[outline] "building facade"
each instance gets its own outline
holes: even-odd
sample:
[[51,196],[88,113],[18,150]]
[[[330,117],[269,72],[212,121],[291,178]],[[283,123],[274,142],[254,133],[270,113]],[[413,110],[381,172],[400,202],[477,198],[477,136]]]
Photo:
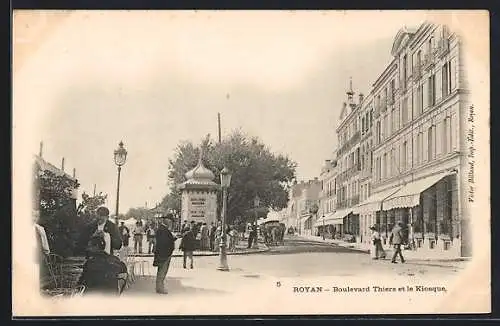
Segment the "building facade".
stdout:
[[299,234],[308,235],[312,235],[313,229],[313,225],[317,218],[319,207],[319,199],[321,188],[321,183],[318,178],[306,182],[302,180],[300,183],[296,183],[291,187],[288,211],[289,217],[285,223],[287,227],[293,226]]
[[[366,178],[353,178],[345,183],[359,181],[362,187],[360,204],[352,206],[354,214],[360,215],[361,235],[365,235],[364,241],[370,241],[367,237],[370,225],[377,225],[386,243],[392,227],[398,222],[404,223],[409,243],[415,250],[452,251],[457,255],[468,245],[461,242],[463,230],[463,205],[460,172],[464,161],[463,136],[466,132],[460,127],[467,101],[467,92],[462,69],[459,37],[443,25],[424,23],[416,30],[402,29],[396,34],[391,53],[394,58],[375,82],[365,104],[361,103],[359,111],[366,134],[360,136],[361,156],[361,171],[366,171]],[[347,191],[347,199],[352,198],[352,192]],[[367,154],[369,163],[365,165]]]
[[336,206],[337,210],[334,217],[330,221],[339,232],[340,237],[347,235],[351,236],[354,241],[360,241],[360,233],[359,214],[355,214],[352,209],[355,206],[360,203],[361,151],[361,141],[360,108],[364,98],[363,94],[359,94],[359,101],[356,102],[351,79],[349,89],[347,92],[347,102],[343,103],[338,126],[336,129],[338,140],[338,148],[336,152],[337,168],[338,172],[336,178]]
[[318,218],[314,224],[314,228],[313,232],[317,235],[323,235],[324,232],[326,238],[333,238],[335,233],[334,226],[328,221],[336,211],[336,188],[337,166],[337,160],[330,160],[325,160],[324,166],[322,167],[319,179],[321,184],[321,189],[319,195],[319,208],[317,214]]

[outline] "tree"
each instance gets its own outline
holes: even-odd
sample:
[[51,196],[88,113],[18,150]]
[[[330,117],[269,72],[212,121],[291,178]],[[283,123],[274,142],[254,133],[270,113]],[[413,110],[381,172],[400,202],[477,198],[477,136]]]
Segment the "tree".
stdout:
[[40,214],[40,218],[39,222],[46,230],[50,246],[53,252],[63,256],[71,255],[75,247],[77,236],[77,228],[76,201],[73,197],[73,193],[80,185],[78,181],[71,178],[64,174],[57,174],[49,170],[42,170],[38,164],[35,164],[34,170],[35,208],[39,210]]
[[78,215],[83,218],[88,218],[92,219],[96,214],[97,208],[105,204],[108,195],[101,192],[97,195],[91,196],[84,192],[82,194],[82,202],[78,205],[77,212]]
[[154,216],[153,212],[149,209],[142,207],[137,207],[135,208],[130,208],[126,214],[124,215],[125,219],[134,218],[138,220],[144,219],[145,220],[149,220],[153,218]]
[[[186,180],[185,173],[192,169],[197,163],[201,149],[203,149],[203,164],[215,174],[215,182],[220,184],[220,172],[225,165],[232,173],[232,177],[228,197],[228,219],[230,224],[238,215],[246,220],[254,218],[255,210],[259,217],[267,215],[267,208],[279,210],[287,206],[288,200],[288,191],[295,177],[296,164],[284,155],[274,153],[256,137],[250,137],[239,130],[234,131],[220,143],[212,143],[208,134],[199,148],[189,142],[184,142],[178,145],[174,158],[169,161],[169,180],[171,185],[170,194],[165,197],[163,202],[173,204],[172,208],[179,210],[180,206],[180,192],[176,187]],[[257,194],[260,199],[260,209],[254,210],[254,199]],[[221,202],[219,193],[219,212]]]

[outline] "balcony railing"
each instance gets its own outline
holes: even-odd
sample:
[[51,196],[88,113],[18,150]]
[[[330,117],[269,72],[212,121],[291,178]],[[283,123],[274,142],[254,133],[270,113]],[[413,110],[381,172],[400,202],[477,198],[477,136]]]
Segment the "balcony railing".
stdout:
[[428,70],[432,68],[434,64],[434,58],[435,60],[433,53],[427,53],[426,55],[425,53],[424,59],[422,65],[423,69],[427,71]]
[[439,58],[441,58],[449,52],[450,48],[450,43],[448,38],[443,38],[439,40],[437,48],[436,53]]
[[345,143],[337,150],[338,155],[341,155],[347,151],[355,144],[358,142],[359,142],[360,138],[361,135],[359,131],[355,133],[354,134],[346,143]]
[[413,68],[413,73],[415,80],[417,80],[421,77],[422,73],[421,64],[419,64],[417,63]]
[[349,208],[354,206],[358,204],[360,199],[359,195],[357,195],[350,198],[346,199],[342,201],[338,201],[337,205],[335,206],[339,209]]
[[355,166],[350,168],[345,171],[341,172],[337,177],[337,182],[340,183],[345,181],[356,175],[361,171],[360,166]]

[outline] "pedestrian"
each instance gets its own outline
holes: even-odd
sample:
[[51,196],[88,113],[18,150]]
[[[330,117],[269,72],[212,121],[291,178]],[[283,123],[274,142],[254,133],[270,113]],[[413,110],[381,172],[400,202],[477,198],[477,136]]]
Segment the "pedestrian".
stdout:
[[119,230],[121,235],[123,247],[128,247],[129,245],[130,231],[128,227],[124,225],[124,224],[123,220],[120,224]]
[[146,234],[148,245],[148,254],[150,254],[154,252],[154,249],[156,240],[155,233],[155,229],[153,224],[150,224],[148,228],[147,229]]
[[250,232],[248,242],[248,249],[250,249],[251,248],[253,243],[256,243],[257,239],[257,226],[256,224],[252,224],[250,230]]
[[157,267],[156,284],[156,292],[160,294],[167,294],[168,292],[165,288],[164,283],[170,264],[172,254],[175,248],[175,238],[171,232],[173,221],[173,216],[170,212],[161,217],[160,224],[156,232],[156,245],[154,255],[153,266]]
[[113,255],[114,251],[121,249],[122,245],[122,238],[118,226],[109,220],[109,209],[101,205],[96,211],[97,216],[97,220],[91,223],[81,234],[79,241],[81,246],[87,251],[89,242],[94,235],[97,231],[101,231],[104,233],[105,245],[105,251],[109,254]]
[[209,229],[209,235],[210,249],[211,251],[215,251],[215,243],[216,231],[216,227],[213,222],[212,222]]
[[179,248],[183,251],[183,268],[186,269],[187,267],[187,258],[189,258],[190,262],[190,268],[193,269],[193,255],[196,245],[196,239],[194,234],[194,230],[188,227],[182,237],[181,243]]
[[396,259],[399,254],[402,263],[406,262],[402,254],[401,247],[403,243],[404,236],[402,228],[403,224],[400,220],[394,227],[392,230],[389,241],[389,245],[393,245],[394,251],[393,257],[392,258],[391,263],[397,263]]
[[133,232],[134,234],[134,249],[135,253],[142,253],[144,229],[142,222],[141,220],[137,221]]
[[181,228],[181,234],[185,232],[187,229],[187,228],[189,225],[187,220],[184,220],[184,221]]
[[210,249],[209,236],[209,230],[207,224],[204,222],[201,227],[200,231],[201,235],[201,250],[208,250]]
[[372,259],[377,259],[381,258],[382,259],[386,257],[385,251],[384,250],[382,246],[382,242],[380,234],[378,231],[376,226],[369,227],[372,232],[371,236],[372,244],[370,250],[370,254]]

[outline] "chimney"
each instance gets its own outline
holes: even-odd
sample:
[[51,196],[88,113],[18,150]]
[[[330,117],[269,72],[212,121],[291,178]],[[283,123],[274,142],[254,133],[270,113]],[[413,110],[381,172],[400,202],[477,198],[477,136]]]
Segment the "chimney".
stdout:
[[77,169],[73,168],[73,178],[76,178],[76,170]]
[[40,142],[39,151],[39,157],[42,158],[43,154],[43,142],[44,141]]
[[359,103],[361,104],[363,102],[364,96],[361,92],[359,95]]
[[318,182],[316,181],[318,181],[318,177],[314,177],[314,181]]
[[64,173],[64,162],[65,160],[63,156],[61,163],[61,169]]

